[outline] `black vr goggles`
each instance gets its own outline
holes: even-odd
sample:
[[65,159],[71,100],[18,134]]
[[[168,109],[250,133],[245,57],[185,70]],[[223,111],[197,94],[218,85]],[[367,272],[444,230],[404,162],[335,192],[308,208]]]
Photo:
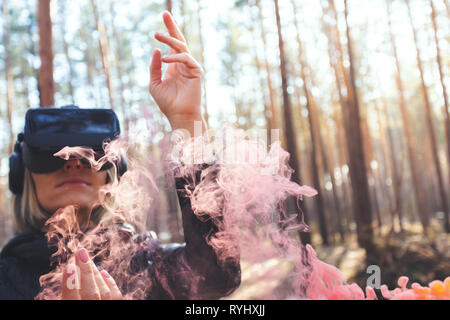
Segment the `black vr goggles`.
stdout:
[[[103,142],[117,138],[120,133],[119,121],[114,111],[110,109],[81,109],[76,106],[65,106],[60,108],[35,108],[27,111],[25,121],[24,132],[20,133],[15,144],[13,153],[9,159],[9,188],[15,194],[23,193],[24,173],[25,167],[34,173],[50,173],[63,167],[66,160],[52,155],[66,146],[73,147],[77,146],[93,148],[96,161],[104,155]],[[125,157],[123,155],[119,161],[115,162],[120,177],[127,169]],[[102,166],[101,170],[109,169],[113,163],[107,163]],[[84,164],[88,166],[88,161],[81,159]]]

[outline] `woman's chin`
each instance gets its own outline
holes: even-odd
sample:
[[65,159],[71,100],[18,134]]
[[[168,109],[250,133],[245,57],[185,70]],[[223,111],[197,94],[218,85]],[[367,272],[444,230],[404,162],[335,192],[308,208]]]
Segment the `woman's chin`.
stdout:
[[59,208],[65,208],[71,206],[75,206],[78,210],[81,209],[84,211],[94,207],[95,201],[93,201],[92,197],[86,198],[88,197],[71,197],[64,199],[60,199],[63,200],[59,202],[58,207]]

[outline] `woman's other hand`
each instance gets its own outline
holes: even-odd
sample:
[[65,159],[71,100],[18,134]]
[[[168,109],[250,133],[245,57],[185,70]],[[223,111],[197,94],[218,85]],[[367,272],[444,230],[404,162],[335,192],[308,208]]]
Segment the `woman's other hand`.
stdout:
[[[202,83],[204,76],[202,68],[198,62],[193,58],[189,50],[185,39],[170,13],[166,11],[163,14],[164,23],[168,31],[169,35],[158,32],[154,35],[157,40],[170,46],[170,54],[162,58],[160,49],[156,49],[153,53],[150,69],[150,81],[149,90],[164,115],[168,118],[173,130],[182,128],[188,130],[193,136],[194,121],[201,121],[203,130],[205,125],[201,110],[202,88]],[[163,78],[162,77],[162,62],[169,64]]]
[[87,250],[83,248],[76,253],[75,264],[69,264],[65,269],[62,282],[62,300],[122,300],[122,295],[114,280],[105,270],[99,271],[95,264],[89,257]]

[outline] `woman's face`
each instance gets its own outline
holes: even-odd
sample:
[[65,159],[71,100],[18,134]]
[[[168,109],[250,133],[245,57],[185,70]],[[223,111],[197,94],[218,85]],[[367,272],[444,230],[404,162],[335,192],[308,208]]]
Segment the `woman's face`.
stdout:
[[81,161],[77,159],[67,160],[63,168],[53,172],[44,174],[40,174],[32,173],[32,177],[34,182],[37,198],[39,203],[44,210],[53,213],[59,208],[63,208],[69,205],[76,205],[82,208],[92,209],[97,204],[98,198],[98,192],[101,186],[105,185],[107,175],[106,171],[96,171],[83,165]]

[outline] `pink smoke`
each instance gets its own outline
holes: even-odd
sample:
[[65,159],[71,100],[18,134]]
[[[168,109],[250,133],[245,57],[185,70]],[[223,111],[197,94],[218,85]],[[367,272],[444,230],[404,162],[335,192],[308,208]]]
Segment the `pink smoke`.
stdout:
[[[211,219],[219,231],[206,240],[219,254],[219,263],[226,263],[230,257],[239,257],[248,264],[260,263],[273,258],[291,261],[295,267],[290,276],[294,285],[293,295],[300,299],[377,299],[374,290],[367,287],[365,292],[355,284],[347,284],[344,275],[335,267],[320,261],[311,246],[303,246],[291,231],[308,231],[309,227],[303,221],[301,212],[287,212],[282,205],[288,196],[295,196],[300,201],[305,197],[311,197],[317,194],[316,190],[290,181],[292,170],[288,165],[289,155],[278,142],[272,143],[267,151],[267,144],[259,140],[240,138],[238,134],[220,144],[209,142],[206,137],[190,139],[175,132],[171,147],[166,150],[166,162],[163,167],[176,177],[194,178],[195,173],[202,169],[199,182],[186,186],[186,195],[190,198],[193,211],[200,220]],[[40,278],[43,289],[36,298],[41,299],[57,299],[60,295],[61,272],[80,247],[86,248],[95,261],[101,261],[101,266],[111,274],[121,288],[127,288],[124,299],[144,299],[152,284],[145,271],[130,271],[133,253],[141,248],[132,241],[123,241],[130,237],[126,230],[117,228],[117,222],[129,222],[141,232],[145,231],[146,214],[154,203],[159,189],[149,169],[128,158],[128,170],[119,180],[105,186],[100,192],[99,205],[107,209],[110,214],[103,217],[95,217],[92,211],[92,220],[98,219],[91,230],[80,230],[75,218],[77,208],[72,206],[58,210],[47,223],[47,237],[51,243],[57,243],[57,249],[51,260],[57,266],[54,271]],[[118,161],[128,146],[126,141],[118,139],[104,145],[105,155],[96,161],[94,150],[77,147],[66,147],[54,155],[66,159],[73,157],[86,159],[95,170],[99,170],[105,163]],[[414,283],[411,289],[406,289],[407,278],[401,278],[398,289],[391,291],[382,286],[383,296],[388,299],[419,298],[418,292],[428,291]],[[448,298],[450,281],[448,277],[442,285],[436,282],[429,289],[429,298],[442,288],[443,296]],[[263,280],[279,279],[279,273],[274,270]],[[267,292],[263,298],[278,298],[276,292]],[[227,133],[238,132],[232,128],[225,128]],[[193,277],[188,270],[182,274],[186,277]],[[196,288],[191,288],[194,295]]]

